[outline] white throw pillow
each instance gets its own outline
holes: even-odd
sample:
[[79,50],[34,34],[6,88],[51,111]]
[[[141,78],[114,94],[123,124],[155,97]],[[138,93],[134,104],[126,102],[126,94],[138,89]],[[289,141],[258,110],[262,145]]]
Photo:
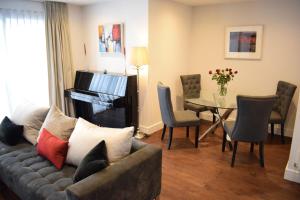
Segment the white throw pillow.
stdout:
[[[54,105],[52,105],[42,126],[39,132],[39,136],[44,128],[48,130],[48,131],[56,136],[61,139],[66,141],[70,138],[71,134],[73,131],[76,124],[77,119],[75,118],[70,117],[66,116],[63,112],[59,110],[59,108]],[[38,142],[39,141],[39,137],[38,136],[37,141]]]
[[40,129],[46,117],[49,110],[49,108],[43,107],[41,107],[29,102],[20,105],[16,108],[11,117],[12,121],[17,124],[19,125],[23,125],[24,127],[23,135],[25,139],[34,145],[36,144],[37,139],[39,132]]
[[109,162],[114,162],[123,158],[129,154],[131,149],[132,143],[132,139],[134,131],[134,127],[123,128],[119,129],[115,128],[106,128],[97,126],[81,118],[79,118],[76,125],[74,130],[69,140],[69,147],[66,162],[73,165],[78,166],[82,159],[86,156],[89,151],[93,148],[100,142],[103,140],[105,141],[107,150],[107,154]]

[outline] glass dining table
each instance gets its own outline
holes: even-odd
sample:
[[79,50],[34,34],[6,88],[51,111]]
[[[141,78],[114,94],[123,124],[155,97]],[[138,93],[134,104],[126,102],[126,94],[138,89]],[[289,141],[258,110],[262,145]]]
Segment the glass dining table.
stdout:
[[[223,129],[223,123],[229,116],[232,112],[233,110],[237,109],[236,96],[238,95],[235,93],[229,92],[224,96],[220,96],[218,92],[213,91],[209,91],[201,90],[200,97],[198,98],[185,99],[186,102],[194,104],[208,107],[214,109],[211,109],[213,113],[216,117],[217,118],[216,122],[211,125],[199,138],[199,141],[202,140],[210,133],[214,132],[214,130],[220,125]],[[221,112],[219,111],[223,110],[226,112]],[[229,139],[228,136],[227,139]]]

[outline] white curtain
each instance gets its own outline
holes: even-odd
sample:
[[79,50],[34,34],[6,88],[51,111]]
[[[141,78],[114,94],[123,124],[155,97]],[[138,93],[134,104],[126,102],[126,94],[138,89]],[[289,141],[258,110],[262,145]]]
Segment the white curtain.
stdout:
[[47,66],[45,30],[45,24],[44,13],[40,11],[31,11],[8,9],[4,9],[0,8],[0,120],[6,115],[10,116],[17,105],[25,101],[29,101],[41,105],[45,106],[49,105],[48,83]]

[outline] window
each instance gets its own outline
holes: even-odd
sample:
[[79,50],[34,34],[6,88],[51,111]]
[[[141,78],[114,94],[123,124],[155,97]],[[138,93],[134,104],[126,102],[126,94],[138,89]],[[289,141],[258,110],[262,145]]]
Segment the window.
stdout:
[[25,101],[29,101],[41,105],[49,105],[48,83],[47,66],[47,59],[45,31],[45,22],[43,12],[37,11],[30,11],[6,9],[0,9],[0,119],[4,117],[4,115],[10,115],[17,105]]

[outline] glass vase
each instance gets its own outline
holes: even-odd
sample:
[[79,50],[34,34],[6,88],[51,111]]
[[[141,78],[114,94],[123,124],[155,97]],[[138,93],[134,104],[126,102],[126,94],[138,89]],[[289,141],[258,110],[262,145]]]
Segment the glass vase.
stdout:
[[222,96],[226,96],[227,92],[227,85],[219,85],[218,92],[219,90],[219,95]]

